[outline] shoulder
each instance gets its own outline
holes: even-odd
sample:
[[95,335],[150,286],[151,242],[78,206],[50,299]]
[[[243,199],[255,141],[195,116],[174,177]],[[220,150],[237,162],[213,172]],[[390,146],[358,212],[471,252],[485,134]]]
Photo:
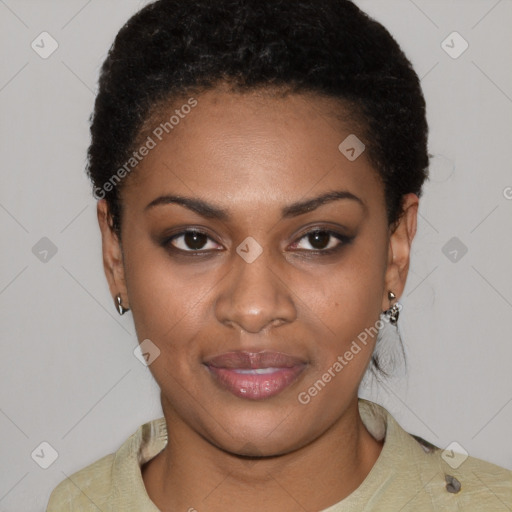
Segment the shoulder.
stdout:
[[451,450],[440,451],[439,460],[445,479],[447,490],[455,494],[460,494],[461,501],[465,506],[471,504],[483,510],[489,510],[500,509],[505,503],[508,508],[512,507],[512,471],[475,457],[463,455],[454,463],[449,461],[459,456]]
[[390,509],[396,509],[404,512],[434,510],[512,510],[512,471],[486,461],[467,455],[461,446],[454,444],[445,449],[439,447],[403,429],[386,409],[374,403],[362,401],[360,405],[361,416],[371,434],[378,439],[385,438],[383,449],[373,471],[374,486],[379,497],[378,506],[386,505]]
[[112,487],[112,468],[115,455],[116,454],[112,453],[105,456],[71,475],[62,481],[55,487],[50,496],[46,512],[63,512],[108,510],[106,508]]
[[414,463],[424,485],[424,489],[432,503],[440,507],[447,506],[458,507],[462,510],[470,509],[483,510],[506,510],[512,508],[512,471],[489,462],[449,449],[442,449],[429,443],[417,436],[408,433],[411,445],[415,443],[423,449],[415,451]]
[[127,438],[115,452],[107,455],[69,476],[59,483],[51,493],[46,512],[92,512],[117,510],[142,512],[147,510],[156,511],[154,506],[147,495],[141,473],[141,466],[161,451],[167,443],[167,433],[165,420],[163,417],[144,423],[131,436]]

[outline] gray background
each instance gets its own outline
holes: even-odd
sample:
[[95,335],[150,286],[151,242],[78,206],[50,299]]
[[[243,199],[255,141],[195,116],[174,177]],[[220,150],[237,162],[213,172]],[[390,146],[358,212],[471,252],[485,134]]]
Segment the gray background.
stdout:
[[[1,253],[0,290],[1,359],[0,364],[0,511],[42,511],[54,486],[68,475],[116,449],[143,422],[161,416],[158,390],[147,369],[132,353],[137,344],[130,313],[121,318],[116,314],[103,273],[95,206],[84,171],[86,149],[89,141],[88,118],[92,109],[99,67],[119,27],[146,2],[131,0],[0,0],[0,32],[3,62],[0,71],[0,131],[2,183],[0,190]],[[419,224],[400,322],[408,359],[408,375],[400,371],[388,383],[363,388],[361,394],[384,405],[406,429],[444,448],[455,440],[472,455],[512,469],[511,425],[512,421],[512,271],[512,68],[512,0],[392,0],[359,0],[358,5],[382,22],[400,42],[422,79],[428,105],[432,159],[431,178],[421,202]],[[30,46],[43,30],[49,32],[60,46],[48,59],[42,59]],[[470,44],[457,60],[449,56],[440,44],[455,30]],[[39,466],[50,450],[37,448],[46,440],[59,454],[48,470]],[[32,249],[46,236],[58,250],[45,257]],[[453,52],[461,48],[459,42],[447,40]],[[33,450],[45,456],[31,458]]]

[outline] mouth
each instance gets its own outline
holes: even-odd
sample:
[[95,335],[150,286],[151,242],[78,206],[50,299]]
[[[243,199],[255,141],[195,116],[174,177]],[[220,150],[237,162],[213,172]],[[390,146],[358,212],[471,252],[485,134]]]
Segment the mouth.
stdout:
[[307,366],[306,362],[299,358],[284,353],[263,351],[265,352],[229,352],[207,360],[204,364],[217,385],[238,397],[253,400],[263,400],[281,393],[295,381]]

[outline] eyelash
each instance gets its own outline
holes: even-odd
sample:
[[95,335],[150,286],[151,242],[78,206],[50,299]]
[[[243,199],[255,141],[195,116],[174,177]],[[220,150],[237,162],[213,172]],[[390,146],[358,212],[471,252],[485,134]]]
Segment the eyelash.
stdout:
[[[332,230],[319,228],[315,228],[301,235],[292,245],[296,245],[302,240],[315,233],[323,233],[340,241],[336,246],[329,249],[321,249],[311,250],[299,249],[299,252],[308,253],[314,255],[321,255],[325,256],[333,254],[339,251],[344,246],[349,244],[353,241],[354,237],[347,236]],[[210,240],[212,240],[210,236],[205,232],[199,229],[188,229],[165,239],[162,244],[164,247],[182,255],[197,257],[211,253],[212,250],[183,250],[172,245],[172,241],[181,237],[187,234],[197,234],[206,236]],[[221,251],[219,250],[213,250],[214,251]]]

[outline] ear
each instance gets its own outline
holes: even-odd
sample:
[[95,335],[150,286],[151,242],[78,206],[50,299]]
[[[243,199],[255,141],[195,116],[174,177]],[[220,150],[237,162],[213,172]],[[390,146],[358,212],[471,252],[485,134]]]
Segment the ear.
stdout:
[[398,299],[402,294],[405,286],[409,268],[411,247],[417,228],[417,215],[419,203],[419,197],[415,194],[411,193],[403,196],[402,208],[403,213],[391,234],[389,239],[388,254],[388,263],[385,278],[385,288],[382,300],[382,311],[386,310],[391,306],[388,297],[388,291],[392,291]]
[[122,304],[124,308],[129,308],[125,277],[122,248],[120,241],[112,226],[112,220],[106,200],[102,199],[97,202],[97,216],[102,238],[102,250],[104,270],[112,297],[117,307],[116,296],[121,293]]

